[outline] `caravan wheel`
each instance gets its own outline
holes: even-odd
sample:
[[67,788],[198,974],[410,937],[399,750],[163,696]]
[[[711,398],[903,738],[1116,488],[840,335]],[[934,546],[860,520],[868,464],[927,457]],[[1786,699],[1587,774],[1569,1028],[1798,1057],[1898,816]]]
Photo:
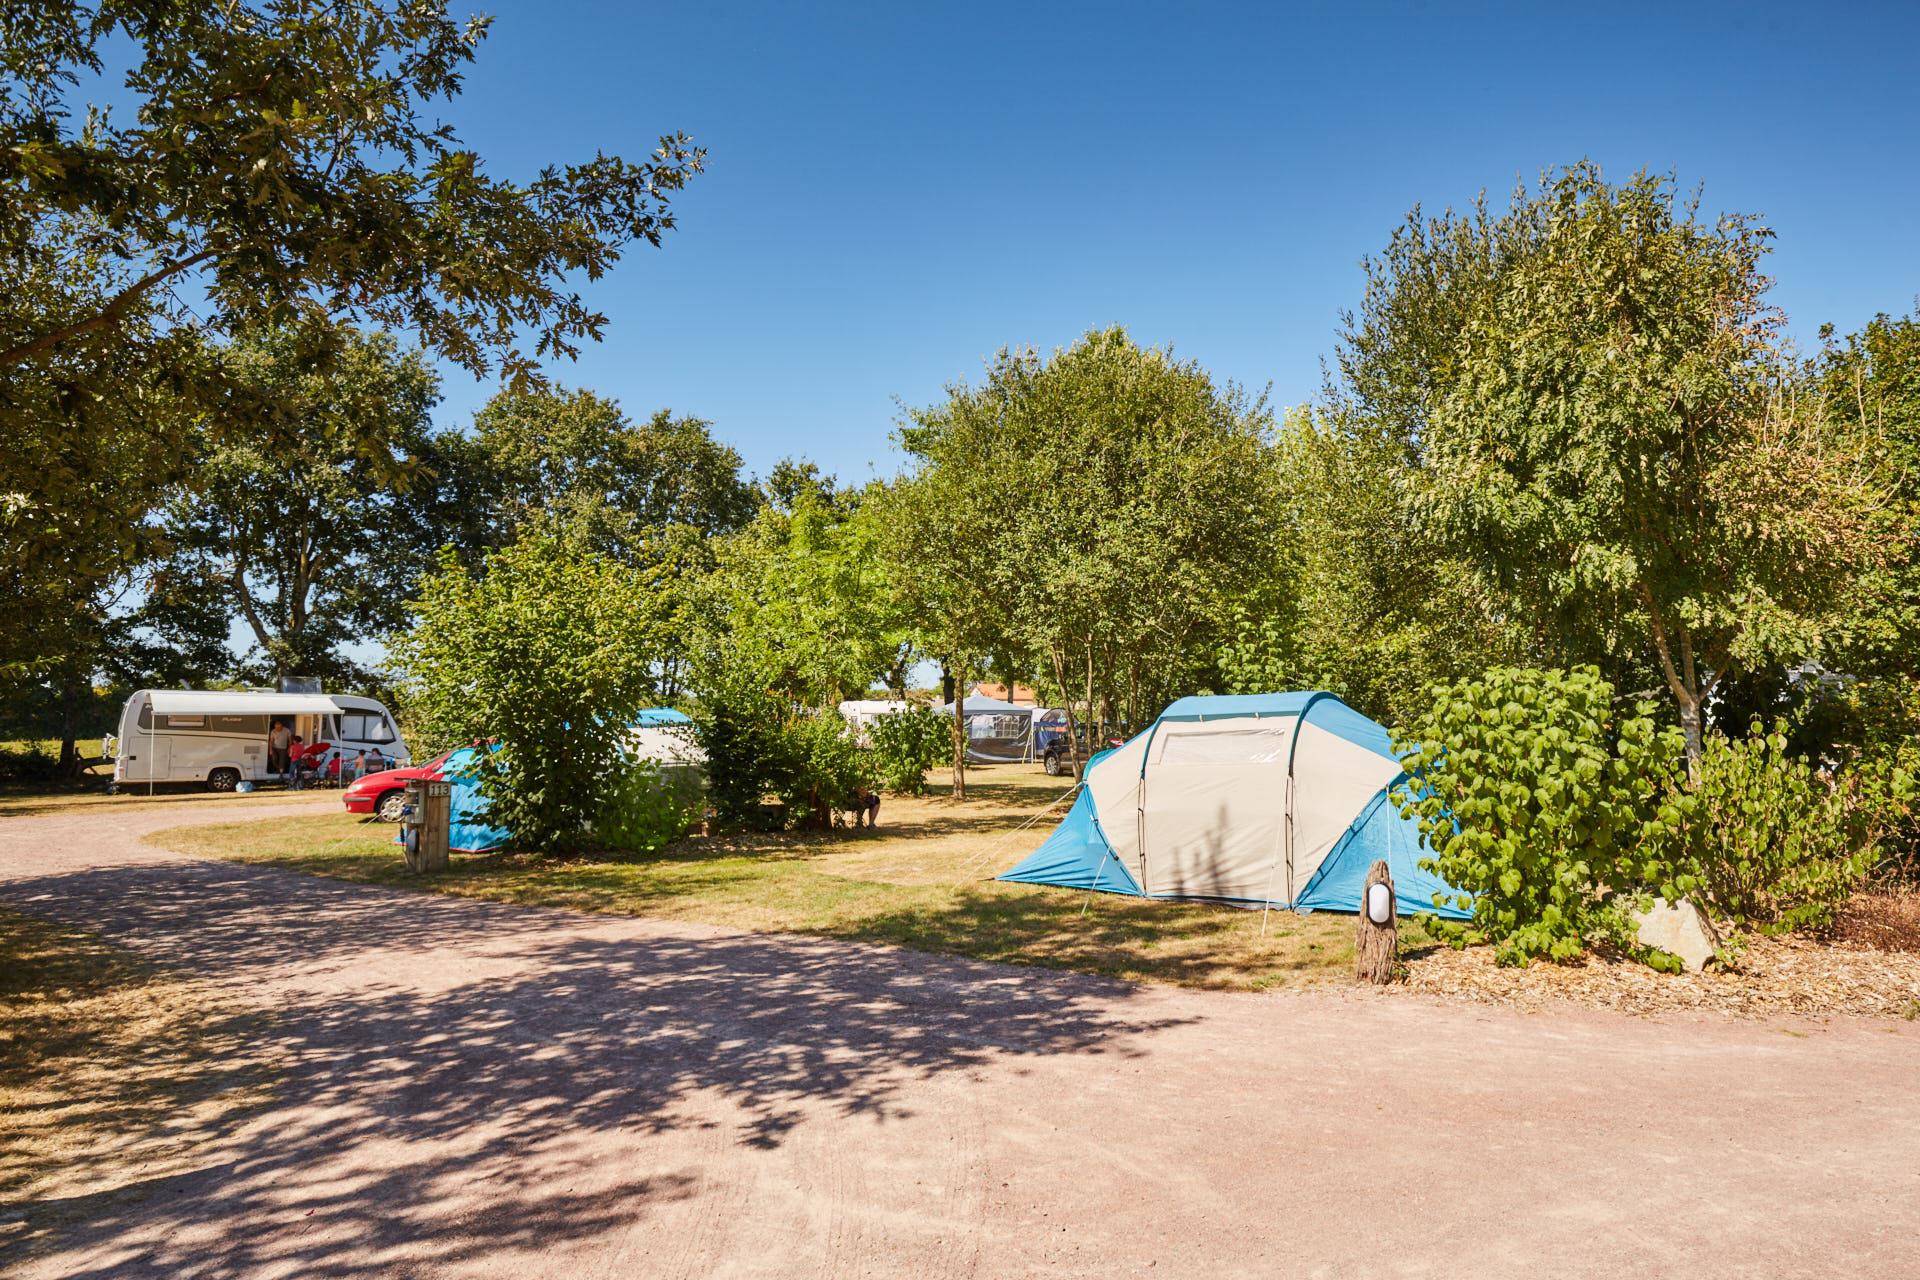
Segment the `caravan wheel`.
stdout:
[[237,770],[229,768],[212,770],[207,779],[208,790],[215,792],[235,792],[241,777]]

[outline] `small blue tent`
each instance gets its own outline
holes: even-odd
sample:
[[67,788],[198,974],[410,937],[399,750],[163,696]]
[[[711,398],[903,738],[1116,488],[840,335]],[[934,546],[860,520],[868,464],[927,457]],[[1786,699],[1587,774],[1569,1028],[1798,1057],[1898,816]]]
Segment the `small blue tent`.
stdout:
[[1160,898],[1209,900],[1254,907],[1268,905],[1302,911],[1358,911],[1365,877],[1376,858],[1388,861],[1401,914],[1429,911],[1465,919],[1454,889],[1417,865],[1426,850],[1415,823],[1401,816],[1386,793],[1404,777],[1386,729],[1325,692],[1291,692],[1267,695],[1184,698],[1166,709],[1151,728],[1117,749],[1094,757],[1070,811],[1044,844],[1000,879]]

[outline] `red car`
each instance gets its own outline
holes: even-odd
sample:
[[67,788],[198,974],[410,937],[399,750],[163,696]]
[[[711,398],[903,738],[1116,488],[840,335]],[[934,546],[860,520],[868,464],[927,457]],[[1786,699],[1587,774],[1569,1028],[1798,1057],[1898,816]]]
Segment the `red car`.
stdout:
[[449,750],[420,766],[390,769],[368,774],[347,787],[343,793],[343,801],[348,813],[376,815],[382,821],[399,822],[401,809],[405,803],[405,786],[411,780],[441,780],[440,767],[453,752]]

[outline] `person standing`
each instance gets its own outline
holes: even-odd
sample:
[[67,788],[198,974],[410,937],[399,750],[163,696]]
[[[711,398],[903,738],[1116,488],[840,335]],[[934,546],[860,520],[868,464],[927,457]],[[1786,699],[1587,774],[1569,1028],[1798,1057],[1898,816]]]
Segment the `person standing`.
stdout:
[[268,772],[283,777],[288,773],[290,761],[290,749],[294,735],[285,721],[274,721],[269,734],[269,753]]
[[288,749],[288,756],[290,779],[290,789],[297,790],[302,788],[302,762],[306,750],[303,738],[295,734]]

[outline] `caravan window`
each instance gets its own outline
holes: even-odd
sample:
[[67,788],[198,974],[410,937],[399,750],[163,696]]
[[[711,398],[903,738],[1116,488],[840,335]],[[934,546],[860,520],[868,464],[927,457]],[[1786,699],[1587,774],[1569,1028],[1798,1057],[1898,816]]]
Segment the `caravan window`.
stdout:
[[264,736],[268,730],[268,717],[261,715],[215,715],[174,713],[158,715],[158,725],[161,730],[215,733],[227,736]]
[[340,729],[339,736],[347,741],[389,744],[395,739],[385,715],[377,712],[344,712],[339,719]]
[[1163,732],[1160,742],[1159,764],[1180,766],[1285,765],[1292,727],[1290,723],[1282,726],[1206,732]]

